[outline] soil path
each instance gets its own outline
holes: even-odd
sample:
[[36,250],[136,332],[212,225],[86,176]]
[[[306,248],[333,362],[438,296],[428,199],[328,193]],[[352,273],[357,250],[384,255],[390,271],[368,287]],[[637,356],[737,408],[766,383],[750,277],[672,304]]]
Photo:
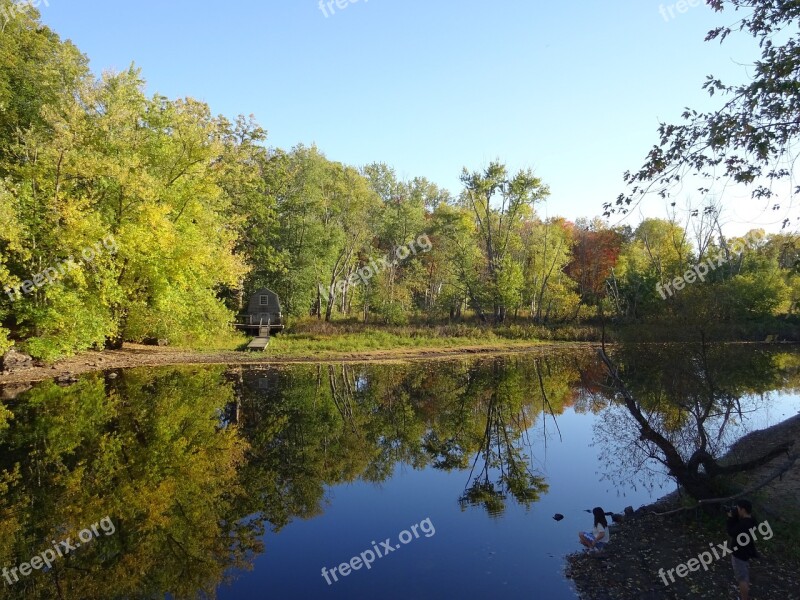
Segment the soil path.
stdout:
[[102,370],[151,366],[165,366],[189,364],[220,364],[239,365],[248,364],[279,365],[308,363],[397,362],[416,360],[447,359],[480,355],[485,356],[527,353],[550,353],[554,348],[587,350],[597,345],[592,343],[572,342],[557,342],[510,346],[496,345],[476,345],[472,346],[394,349],[357,352],[329,352],[306,356],[271,356],[267,353],[253,353],[236,351],[204,352],[130,344],[125,344],[122,350],[107,350],[96,352],[86,352],[57,362],[52,365],[43,365],[10,373],[0,373],[0,385],[32,382]]

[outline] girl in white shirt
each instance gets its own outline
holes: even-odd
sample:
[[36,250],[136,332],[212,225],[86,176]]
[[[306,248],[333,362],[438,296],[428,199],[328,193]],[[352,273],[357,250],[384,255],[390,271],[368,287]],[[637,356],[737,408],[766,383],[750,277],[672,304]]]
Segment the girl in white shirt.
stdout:
[[594,525],[593,532],[585,531],[579,532],[579,539],[581,544],[587,548],[601,550],[610,542],[610,533],[604,510],[600,507],[593,508]]

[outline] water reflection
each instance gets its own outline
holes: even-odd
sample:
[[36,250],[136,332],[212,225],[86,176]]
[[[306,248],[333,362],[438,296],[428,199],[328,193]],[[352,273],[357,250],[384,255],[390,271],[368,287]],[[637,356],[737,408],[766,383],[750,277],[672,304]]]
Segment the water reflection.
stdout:
[[261,501],[251,507],[253,512],[264,512],[276,532],[294,516],[311,517],[323,510],[325,487],[359,480],[380,482],[390,478],[399,463],[422,469],[427,466],[446,471],[469,469],[467,486],[459,500],[463,506],[482,506],[492,515],[501,514],[507,495],[530,507],[548,487],[543,477],[535,472],[523,435],[539,420],[542,406],[554,417],[575,399],[582,361],[593,360],[588,354],[550,358],[441,363],[434,366],[398,365],[387,367],[348,365],[318,365],[278,371],[239,370],[236,403],[225,410],[227,414],[237,414],[236,421],[244,437],[251,443],[251,457],[243,471],[259,490],[249,495]]
[[690,496],[698,500],[724,496],[718,485],[719,477],[750,471],[787,452],[792,445],[784,443],[765,448],[761,455],[753,457],[728,457],[724,463],[720,460],[732,443],[754,428],[750,424],[770,403],[769,390],[796,389],[798,380],[798,356],[739,345],[713,345],[699,343],[675,345],[621,345],[610,356],[599,354],[607,367],[606,385],[599,394],[616,401],[603,413],[600,437],[605,446],[604,455],[617,482],[639,479],[646,483],[652,464],[657,464],[656,472],[668,472]]
[[612,357],[633,403],[626,401],[617,382],[609,378],[593,352],[402,365],[310,365],[281,369],[168,368],[126,371],[115,377],[93,374],[66,388],[45,382],[7,402],[0,412],[0,568],[19,565],[63,537],[110,514],[117,532],[1,590],[0,598],[163,598],[213,597],[229,573],[247,569],[263,551],[264,531],[279,532],[296,519],[310,519],[324,513],[332,487],[356,481],[387,482],[399,466],[458,473],[465,487],[452,489],[452,504],[499,518],[511,502],[530,509],[547,493],[553,478],[569,478],[569,472],[544,475],[534,467],[541,458],[531,450],[539,441],[559,442],[559,416],[567,409],[600,415],[599,437],[610,471],[618,478],[642,476],[644,465],[657,461],[680,479],[692,468],[700,480],[714,473],[713,460],[744,430],[743,419],[767,400],[766,391],[796,386],[798,355],[734,347],[712,348],[700,353],[654,346],[646,350],[620,348]]
[[64,539],[109,514],[117,528],[114,535],[100,539],[54,563],[48,572],[36,571],[0,592],[4,598],[54,599],[59,598],[161,597],[167,589],[179,597],[211,596],[230,566],[246,567],[248,553],[260,551],[257,526],[240,524],[239,506],[246,493],[238,474],[245,461],[246,443],[235,430],[219,428],[219,409],[232,400],[232,387],[222,384],[221,369],[172,369],[153,372],[136,370],[115,379],[92,375],[67,388],[45,382],[7,405],[13,416],[0,434],[0,565],[12,567],[26,561],[50,545],[48,541]]

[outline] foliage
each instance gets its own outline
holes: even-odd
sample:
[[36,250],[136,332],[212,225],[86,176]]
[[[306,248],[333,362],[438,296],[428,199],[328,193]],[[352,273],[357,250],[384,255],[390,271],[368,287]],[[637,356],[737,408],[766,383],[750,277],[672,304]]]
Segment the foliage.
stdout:
[[[266,147],[267,133],[251,116],[227,120],[198,100],[145,96],[145,81],[135,67],[93,78],[84,55],[40,23],[32,9],[7,24],[0,39],[0,286],[0,353],[15,345],[47,361],[88,348],[119,347],[122,342],[164,337],[176,345],[229,347],[238,345],[230,325],[253,291],[266,286],[278,292],[288,324],[302,318],[388,326],[456,324],[475,320],[510,339],[558,338],[574,323],[579,337],[597,337],[579,323],[611,313],[618,322],[669,321],[698,325],[749,321],[796,313],[800,295],[800,250],[791,234],[773,235],[745,247],[745,255],[731,258],[732,241],[723,237],[714,213],[703,214],[708,226],[697,240],[689,239],[695,223],[647,218],[635,231],[584,218],[574,224],[559,217],[542,218],[536,207],[550,195],[546,183],[527,169],[513,174],[499,160],[460,175],[463,188],[456,197],[421,176],[402,181],[391,166],[376,162],[358,168],[328,159],[317,147],[299,145],[287,150]],[[795,43],[776,46],[764,39],[765,58],[755,82],[773,75],[763,97],[786,102],[793,87],[789,59]],[[754,121],[767,122],[760,144],[785,144],[775,124],[792,113],[792,106],[764,107],[757,102],[727,138],[721,131],[712,144],[743,144]],[[663,299],[657,289],[720,251],[727,260],[704,281]],[[793,20],[794,8],[767,4],[741,23],[758,37]],[[738,99],[728,107],[741,109],[757,88],[726,89]],[[665,131],[678,146],[704,129]],[[650,176],[681,157],[653,155]],[[756,171],[733,161],[734,176],[748,180]],[[349,348],[366,344],[361,339],[341,342]],[[725,120],[707,126],[719,130]],[[740,6],[739,0],[719,4]]]
[[[750,35],[757,41],[761,54],[748,71],[750,80],[740,84],[727,84],[710,75],[702,87],[711,96],[721,96],[720,106],[714,110],[702,112],[686,108],[681,125],[662,123],[659,128],[659,144],[651,149],[643,166],[637,171],[626,173],[625,180],[634,187],[629,195],[620,195],[615,204],[606,203],[606,212],[627,212],[632,203],[655,189],[664,198],[670,197],[672,189],[688,178],[695,178],[700,182],[699,192],[703,195],[715,193],[716,185],[741,184],[750,188],[752,197],[766,202],[779,191],[781,182],[793,187],[792,166],[796,158],[795,150],[800,128],[800,61],[800,44],[796,32],[800,11],[798,3],[778,0],[708,0],[708,4],[716,11],[724,14],[726,10],[743,15],[736,25],[717,27],[708,33],[706,40],[723,42],[736,30]],[[795,187],[791,193],[796,193],[800,188]]]

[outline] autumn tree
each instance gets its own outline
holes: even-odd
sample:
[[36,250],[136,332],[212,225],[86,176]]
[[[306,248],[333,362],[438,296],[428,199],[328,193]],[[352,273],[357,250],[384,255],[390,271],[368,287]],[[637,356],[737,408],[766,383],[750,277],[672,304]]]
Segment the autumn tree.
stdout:
[[607,296],[607,281],[616,265],[624,243],[628,241],[625,230],[608,228],[600,219],[595,219],[590,222],[586,220],[579,220],[573,230],[575,244],[570,262],[566,267],[566,273],[578,284],[578,292],[583,303],[589,306],[599,306],[600,301]]

